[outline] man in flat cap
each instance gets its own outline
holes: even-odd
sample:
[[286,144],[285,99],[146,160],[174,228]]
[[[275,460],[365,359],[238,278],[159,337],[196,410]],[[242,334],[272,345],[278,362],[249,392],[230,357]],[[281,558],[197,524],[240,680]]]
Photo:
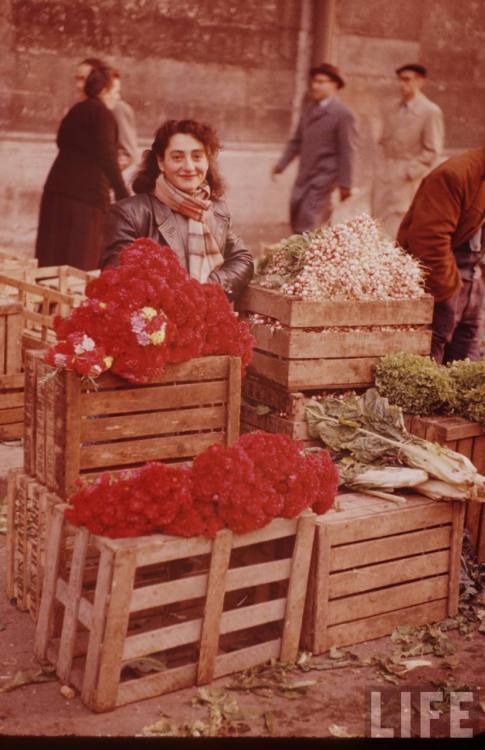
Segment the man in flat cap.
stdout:
[[444,131],[442,110],[422,93],[427,74],[426,68],[419,64],[411,63],[402,66],[396,70],[401,96],[400,100],[395,101],[384,115],[382,135],[380,139],[372,192],[372,212],[374,217],[380,220],[385,232],[394,239],[401,222],[423,177],[438,164],[443,148]]
[[337,97],[337,91],[345,85],[337,67],[326,63],[310,69],[309,101],[305,102],[296,131],[288,143],[284,152],[272,171],[273,176],[281,173],[295,157],[299,156],[299,167],[290,202],[290,221],[293,232],[300,233],[312,230],[329,220],[331,215],[331,194],[335,187],[339,188],[341,200],[346,200],[351,193],[354,152],[355,128],[353,112]]

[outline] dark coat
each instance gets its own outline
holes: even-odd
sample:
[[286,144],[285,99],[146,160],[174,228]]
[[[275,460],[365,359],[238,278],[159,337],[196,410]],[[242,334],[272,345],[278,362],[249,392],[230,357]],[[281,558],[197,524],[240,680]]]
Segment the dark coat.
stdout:
[[118,129],[114,115],[102,102],[95,98],[87,98],[72,107],[62,121],[57,135],[58,155],[51,169],[44,187],[46,191],[84,202],[102,209],[107,209],[109,205],[109,189],[113,189],[117,201],[129,195],[118,165]]
[[111,187],[118,199],[125,197],[128,193],[119,169],[117,157],[117,125],[112,112],[97,99],[86,99],[72,107],[62,121],[57,136],[59,151],[45,183],[41,204],[35,254],[41,266],[61,265],[66,264],[87,270],[97,268],[102,247],[104,216],[109,206]]
[[435,298],[436,302],[448,300],[460,289],[461,279],[454,251],[472,238],[485,220],[485,148],[470,150],[451,158],[432,171],[422,182],[410,207],[401,224],[397,238],[398,243],[420,261],[427,270],[427,289]]
[[293,136],[276,166],[280,172],[298,155],[300,159],[298,173],[293,189],[291,201],[293,206],[299,204],[311,188],[318,188],[323,194],[332,190],[337,186],[347,188],[352,186],[353,161],[355,146],[355,126],[353,112],[336,97],[332,98],[325,107],[309,102],[304,105],[297,128]]
[[[105,236],[105,245],[101,260],[101,267],[116,265],[120,251],[135,240],[142,237],[152,238],[157,244],[170,246],[177,255],[183,268],[187,268],[186,250],[173,211],[151,194],[142,193],[113,204],[108,215]],[[209,280],[221,284],[231,301],[236,299],[250,282],[253,274],[254,266],[251,252],[245,248],[241,239],[236,236],[231,227],[231,221],[226,204],[222,201],[212,201],[212,227],[214,236],[224,258],[224,266],[209,275]]]

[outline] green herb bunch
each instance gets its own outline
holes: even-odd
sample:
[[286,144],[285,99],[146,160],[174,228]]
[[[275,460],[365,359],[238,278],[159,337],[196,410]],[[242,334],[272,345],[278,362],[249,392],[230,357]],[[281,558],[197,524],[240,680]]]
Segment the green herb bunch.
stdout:
[[455,388],[448,369],[440,366],[431,358],[405,352],[401,352],[396,354],[388,355],[380,359],[376,366],[375,377],[375,383],[380,394],[388,398],[390,402],[401,407],[405,413],[423,416],[450,411],[455,401]]

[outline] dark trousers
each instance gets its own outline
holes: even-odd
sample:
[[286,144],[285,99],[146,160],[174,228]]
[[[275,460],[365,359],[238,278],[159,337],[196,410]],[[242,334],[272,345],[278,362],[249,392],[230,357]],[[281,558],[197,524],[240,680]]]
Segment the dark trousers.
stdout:
[[477,268],[477,277],[472,280],[464,280],[461,289],[449,300],[435,304],[434,309],[432,328],[432,342],[431,355],[439,363],[445,363],[468,358],[473,361],[480,361],[480,331],[485,295],[485,284]]
[[331,203],[332,186],[325,191],[315,188],[310,188],[304,197],[297,203],[293,201],[290,205],[290,221],[293,232],[297,234],[312,231],[330,220],[332,208]]

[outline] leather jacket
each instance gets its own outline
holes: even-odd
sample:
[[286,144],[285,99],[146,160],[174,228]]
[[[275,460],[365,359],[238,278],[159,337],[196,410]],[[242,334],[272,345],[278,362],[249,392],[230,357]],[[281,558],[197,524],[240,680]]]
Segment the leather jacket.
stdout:
[[[107,218],[104,247],[100,263],[101,268],[117,264],[120,251],[135,240],[142,237],[151,238],[159,244],[170,246],[177,255],[183,267],[187,268],[186,252],[182,236],[179,231],[174,213],[153,195],[148,193],[142,193],[122,200],[112,205]],[[236,300],[251,280],[254,269],[253,259],[249,250],[245,249],[241,240],[232,232],[230,215],[224,201],[213,201],[213,222],[215,239],[224,258],[224,263],[218,270],[211,273],[207,280],[220,284],[231,301]]]

